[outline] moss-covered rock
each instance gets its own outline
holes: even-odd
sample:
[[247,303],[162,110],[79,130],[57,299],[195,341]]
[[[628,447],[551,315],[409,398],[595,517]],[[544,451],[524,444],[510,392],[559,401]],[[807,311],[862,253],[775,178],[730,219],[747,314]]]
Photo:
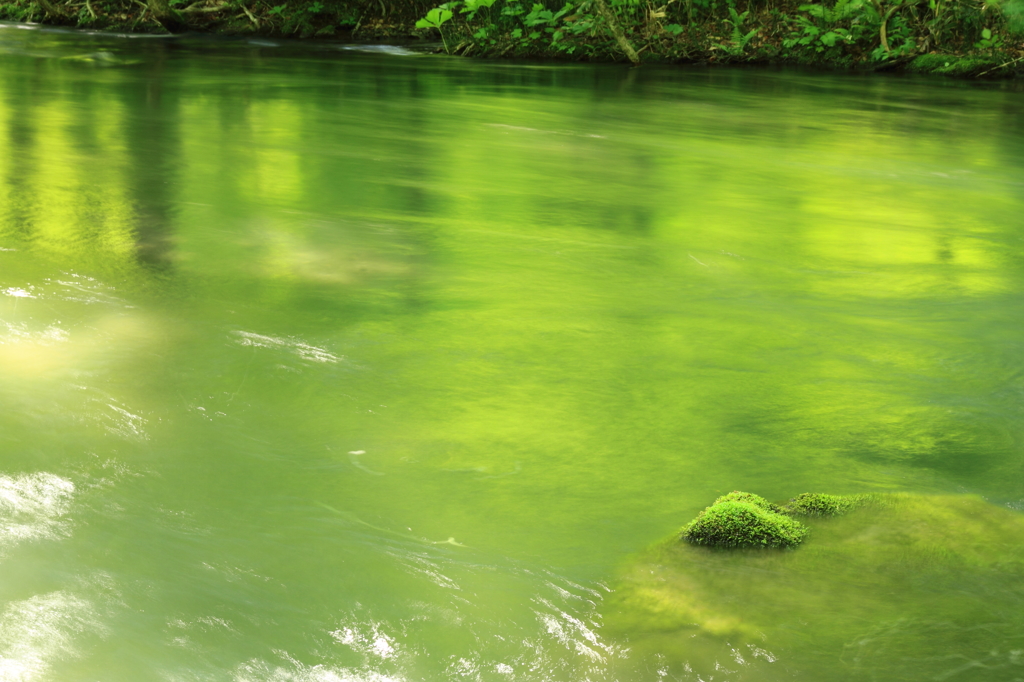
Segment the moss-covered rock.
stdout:
[[693,544],[720,547],[792,547],[798,545],[807,533],[807,528],[799,522],[783,514],[779,507],[754,494],[735,491],[720,498],[698,515],[681,533],[681,538]]
[[[928,679],[984,680],[1024,678],[1024,658],[1019,655],[1020,632],[1024,632],[1024,515],[973,496],[878,494],[862,497],[800,496],[789,504],[803,509],[801,519],[812,531],[795,552],[737,548],[727,551],[668,538],[626,565],[603,607],[604,633],[614,640],[627,642],[632,656],[655,656],[670,676],[687,679],[718,677],[721,670],[732,670],[729,680],[877,680]],[[768,513],[762,505],[733,498],[719,504],[743,505]]]
[[974,56],[960,56],[945,54],[923,54],[914,58],[907,66],[907,70],[920,73],[931,73],[954,76],[976,76],[986,72],[998,70],[1000,62],[992,59]]
[[719,504],[725,502],[742,502],[752,504],[766,511],[778,513],[783,513],[784,509],[780,506],[770,502],[766,499],[758,495],[752,493],[740,491],[733,491],[716,499],[713,504]]
[[802,493],[791,500],[782,510],[788,514],[803,516],[836,516],[848,513],[854,509],[869,502],[872,497],[867,495],[841,496],[821,493]]

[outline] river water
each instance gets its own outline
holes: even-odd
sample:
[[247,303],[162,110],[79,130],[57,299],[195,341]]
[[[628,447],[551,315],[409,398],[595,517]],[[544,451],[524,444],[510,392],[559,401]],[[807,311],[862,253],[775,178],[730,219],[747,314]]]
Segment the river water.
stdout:
[[[313,682],[697,680],[603,633],[600,610],[620,567],[725,492],[738,488],[782,500],[804,491],[973,493],[1012,509],[1024,508],[1024,103],[1019,85],[782,71],[479,62],[404,51],[256,41],[93,36],[6,25],[0,36],[0,680]],[[1001,665],[951,658],[947,680],[1024,678],[1024,637],[1003,634],[991,640]],[[739,658],[700,679],[760,680]],[[836,651],[835,680],[855,679]]]

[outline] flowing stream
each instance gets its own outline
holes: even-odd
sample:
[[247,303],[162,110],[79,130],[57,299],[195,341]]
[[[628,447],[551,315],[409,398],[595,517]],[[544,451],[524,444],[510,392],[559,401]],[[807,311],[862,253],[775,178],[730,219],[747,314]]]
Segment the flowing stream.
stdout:
[[[1024,96],[1020,85],[786,71],[471,61],[405,50],[254,40],[105,36],[0,26],[0,679],[4,682],[341,682],[760,680],[767,674],[738,653],[711,674],[669,668],[662,657],[602,631],[602,606],[630,557],[671,534],[719,495],[740,488],[780,501],[805,491],[971,493],[1013,510],[1024,510]],[[1024,634],[981,622],[992,631],[989,659],[950,658],[943,681],[1024,679]],[[895,681],[882,664],[865,673],[839,651],[819,651],[807,632],[806,650],[834,662],[835,680]],[[762,652],[800,680],[800,659]],[[993,605],[1023,599],[1013,591],[992,593]],[[914,651],[884,651],[880,660],[913,659]]]

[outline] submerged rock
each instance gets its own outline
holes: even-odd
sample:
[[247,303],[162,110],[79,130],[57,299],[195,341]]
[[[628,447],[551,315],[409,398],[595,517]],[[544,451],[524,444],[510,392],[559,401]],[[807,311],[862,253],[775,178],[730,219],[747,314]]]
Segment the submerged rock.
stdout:
[[[752,679],[877,680],[928,679],[984,680],[1024,678],[1024,545],[1024,515],[972,496],[882,494],[852,497],[801,495],[784,508],[791,514],[799,514],[810,531],[800,548],[790,551],[743,548],[725,549],[671,538],[652,547],[625,568],[604,605],[605,634],[624,641],[635,654],[655,654],[672,673],[685,680],[727,669],[735,672],[724,679]],[[796,522],[773,509],[784,509],[754,496],[742,498],[734,495],[717,500],[715,505],[758,510],[758,523],[771,514]]]

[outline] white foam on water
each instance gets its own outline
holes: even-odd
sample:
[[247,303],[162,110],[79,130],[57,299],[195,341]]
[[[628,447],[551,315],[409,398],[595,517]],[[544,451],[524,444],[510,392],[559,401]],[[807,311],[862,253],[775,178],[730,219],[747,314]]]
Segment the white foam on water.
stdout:
[[342,46],[337,46],[337,49],[348,51],[355,51],[359,52],[388,54],[398,56],[414,56],[418,54],[417,52],[393,45],[346,45]]
[[54,324],[49,325],[44,329],[36,331],[30,330],[27,324],[1,321],[2,329],[0,333],[0,345],[7,345],[31,343],[47,346],[68,341],[70,335],[68,331]]
[[99,304],[130,309],[134,307],[118,296],[117,289],[95,278],[72,272],[61,272],[59,276],[52,278],[44,278],[39,285],[11,286],[0,288],[0,294],[16,298],[38,299],[64,301],[90,305]]
[[115,295],[116,289],[94,278],[74,273],[63,273],[63,279],[49,279],[43,280],[55,290],[44,297],[90,305],[101,304],[129,308],[133,307],[119,297]]
[[70,384],[68,388],[82,395],[81,402],[74,407],[72,412],[77,420],[83,423],[90,423],[99,425],[109,434],[128,441],[141,442],[149,440],[149,436],[145,428],[148,420],[132,408],[103,391],[86,385]]
[[[41,539],[55,539],[68,535],[68,523],[64,517],[69,508],[75,492],[75,486],[71,481],[46,472],[12,476],[0,476],[0,553],[9,548],[26,541]],[[0,680],[7,679],[0,676]]]
[[128,410],[124,404],[112,398],[102,401],[97,401],[93,398],[91,402],[97,402],[103,407],[97,412],[96,421],[103,425],[104,429],[109,433],[127,440],[136,441],[145,441],[150,439],[144,428],[147,420],[143,417]]
[[367,657],[378,658],[382,660],[393,659],[398,655],[398,646],[395,639],[384,631],[380,623],[355,623],[343,626],[329,633],[336,641]]
[[0,679],[4,682],[33,682],[47,677],[53,665],[59,661],[77,658],[80,653],[75,643],[83,633],[96,633],[104,631],[92,604],[88,601],[64,591],[56,591],[9,604],[0,615]]
[[462,589],[456,581],[443,573],[441,564],[425,555],[407,551],[402,553],[390,551],[386,553],[393,557],[409,574],[425,577],[436,585],[449,590],[458,591]]
[[233,333],[236,337],[236,341],[239,345],[252,347],[285,350],[295,354],[301,359],[311,362],[326,363],[338,363],[341,358],[324,349],[306,343],[299,339],[275,337],[244,331],[234,331]]
[[360,670],[322,665],[305,665],[282,652],[276,652],[286,660],[285,665],[274,665],[262,660],[251,660],[241,665],[234,671],[233,682],[405,682],[402,678],[380,673],[370,670]]

